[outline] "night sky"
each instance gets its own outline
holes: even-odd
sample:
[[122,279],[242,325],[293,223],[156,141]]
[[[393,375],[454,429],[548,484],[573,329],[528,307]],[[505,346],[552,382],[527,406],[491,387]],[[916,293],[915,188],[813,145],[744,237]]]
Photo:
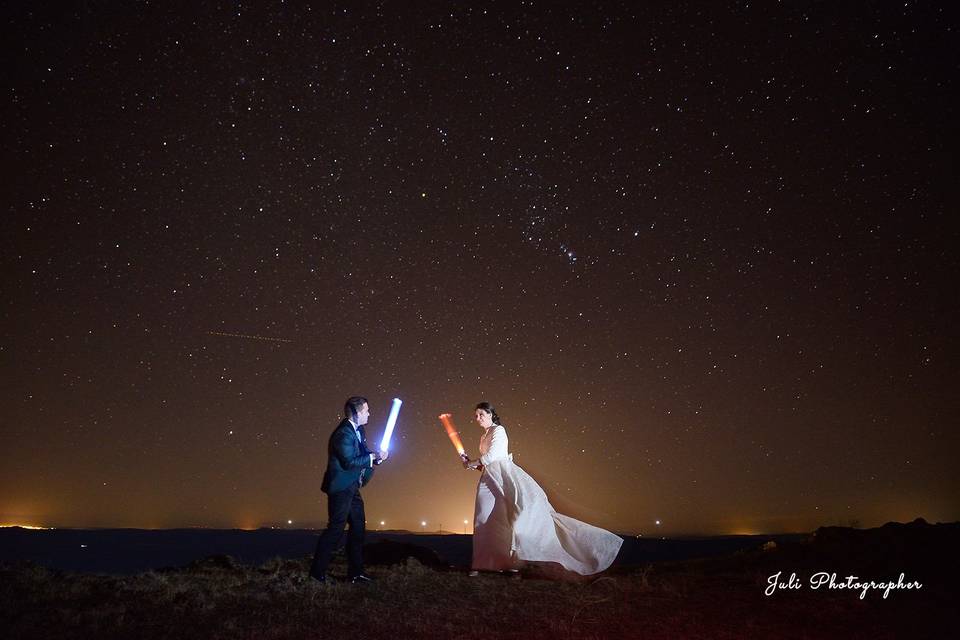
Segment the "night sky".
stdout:
[[304,7],[296,3],[4,3],[3,23],[0,522],[52,526],[209,527],[323,526],[327,502],[320,490],[327,443],[348,395],[371,400],[370,440],[378,440],[393,396],[404,399],[391,456],[364,492],[369,527],[462,531],[472,519],[477,473],[463,470],[437,416],[450,411],[473,457],[481,431],[471,419],[476,402],[492,401],[506,425],[515,460],[543,485],[561,511],[618,532],[653,534],[807,531],[821,525],[960,520],[957,259],[956,88],[959,21],[949,3],[726,2],[636,3],[349,3]]

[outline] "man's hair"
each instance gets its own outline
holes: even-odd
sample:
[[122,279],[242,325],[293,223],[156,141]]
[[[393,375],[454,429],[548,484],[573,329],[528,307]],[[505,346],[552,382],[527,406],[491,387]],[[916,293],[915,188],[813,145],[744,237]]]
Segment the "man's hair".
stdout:
[[359,411],[368,401],[366,398],[358,396],[354,396],[347,399],[344,406],[344,413],[345,417],[355,422],[356,422]]

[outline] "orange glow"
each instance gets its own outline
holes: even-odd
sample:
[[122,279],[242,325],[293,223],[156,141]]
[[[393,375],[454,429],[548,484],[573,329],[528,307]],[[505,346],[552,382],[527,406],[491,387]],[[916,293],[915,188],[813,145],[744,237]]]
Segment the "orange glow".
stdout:
[[439,418],[443,424],[448,436],[460,456],[465,455],[465,451],[460,439],[459,434],[452,421],[452,414],[448,413],[444,413],[439,416]]
[[24,524],[14,523],[4,523],[0,524],[0,528],[8,528],[17,527],[25,529],[36,530],[47,530],[51,528],[47,527],[37,526]]

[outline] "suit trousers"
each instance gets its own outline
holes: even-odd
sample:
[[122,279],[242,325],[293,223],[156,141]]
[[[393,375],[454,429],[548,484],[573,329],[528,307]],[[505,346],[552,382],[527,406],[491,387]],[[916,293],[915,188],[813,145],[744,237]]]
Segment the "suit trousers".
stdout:
[[328,494],[328,523],[326,529],[319,538],[310,572],[312,576],[319,577],[325,575],[332,556],[343,535],[345,526],[349,524],[349,529],[346,546],[346,552],[348,564],[348,577],[352,578],[364,572],[363,559],[363,546],[365,535],[365,518],[364,505],[358,486],[341,491]]

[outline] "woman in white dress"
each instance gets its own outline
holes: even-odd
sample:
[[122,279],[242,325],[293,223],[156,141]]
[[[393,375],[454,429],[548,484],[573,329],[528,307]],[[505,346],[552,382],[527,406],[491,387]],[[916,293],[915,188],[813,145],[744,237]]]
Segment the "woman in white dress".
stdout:
[[476,406],[475,419],[485,431],[480,441],[480,456],[475,461],[465,457],[464,467],[482,470],[477,492],[473,540],[473,570],[516,570],[525,562],[553,562],[581,575],[591,575],[606,570],[615,559],[623,541],[619,536],[605,530],[560,514],[554,510],[542,488],[522,469],[512,461],[512,456],[508,451],[508,437],[492,405],[483,401]]

